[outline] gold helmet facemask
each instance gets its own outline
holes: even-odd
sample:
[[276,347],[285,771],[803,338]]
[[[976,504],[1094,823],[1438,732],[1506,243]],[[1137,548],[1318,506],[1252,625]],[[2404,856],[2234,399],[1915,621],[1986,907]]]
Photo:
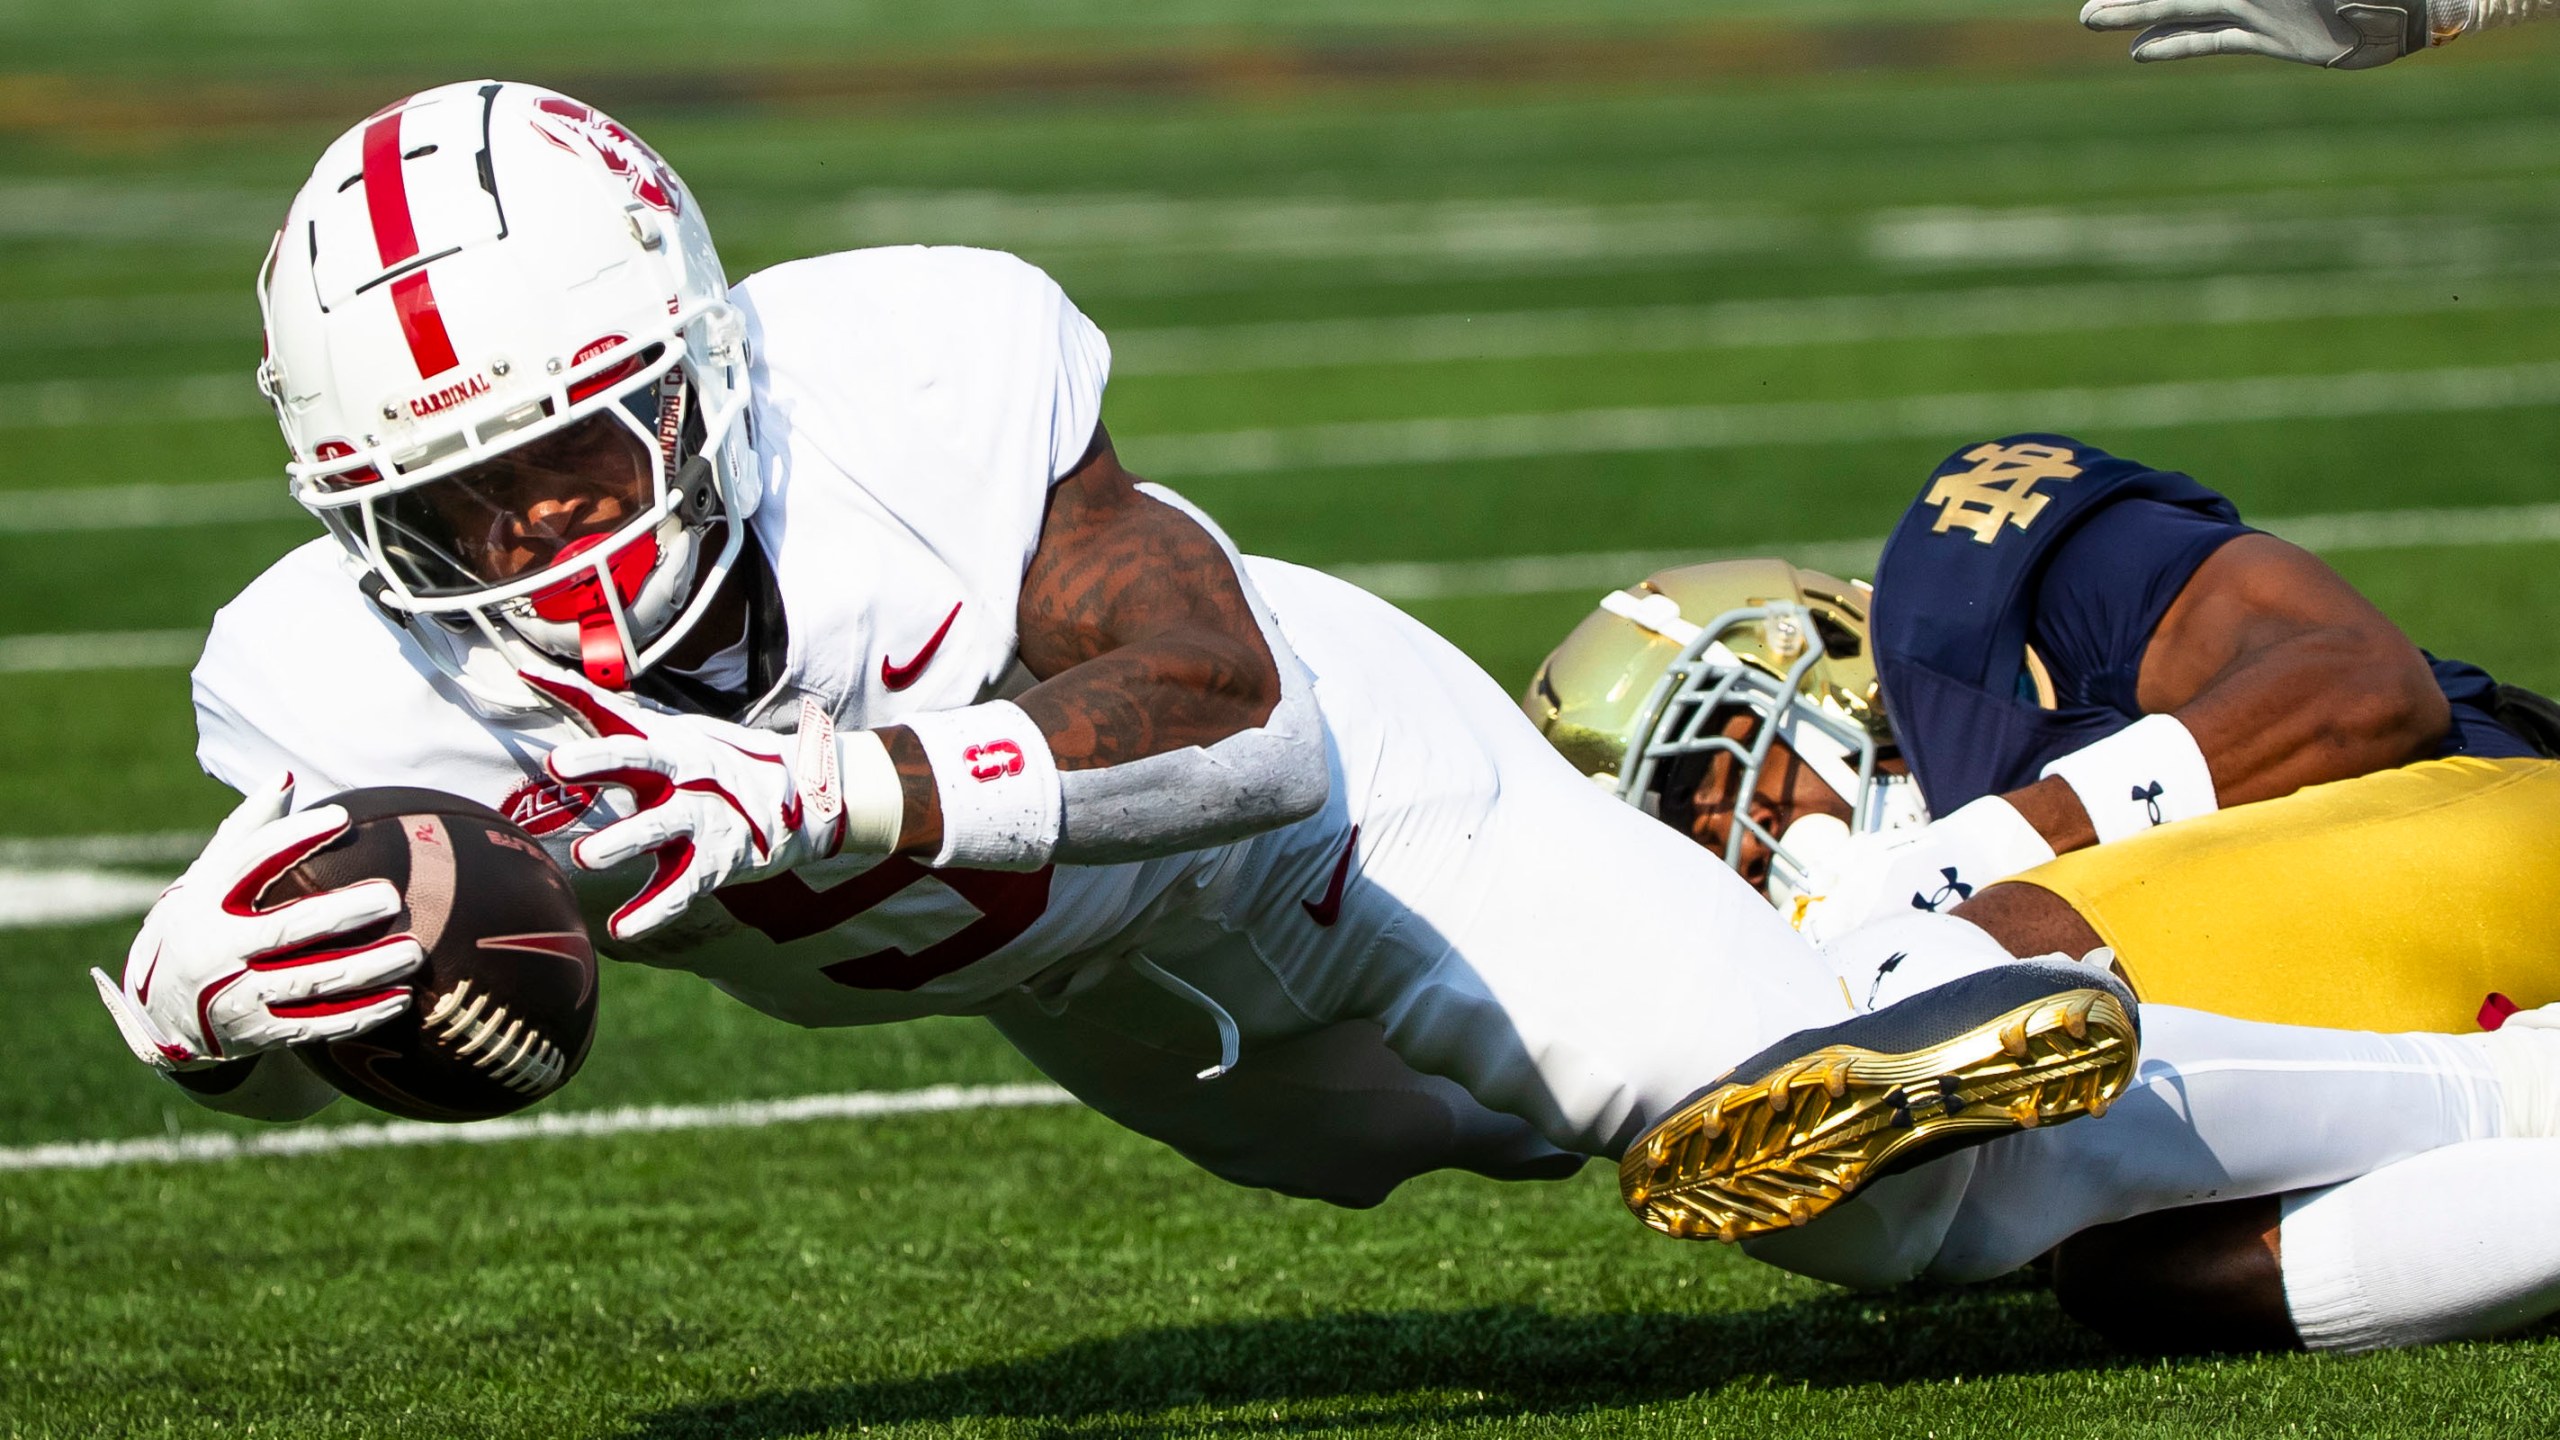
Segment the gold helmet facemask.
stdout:
[[[1621,798],[1665,819],[1666,790],[1696,782],[1705,756],[1728,755],[1736,772],[1722,858],[1739,868],[1747,841],[1757,839],[1771,854],[1767,892],[1782,904],[1800,892],[1819,855],[1848,834],[1895,828],[1926,818],[1909,777],[1878,769],[1891,744],[1865,643],[1865,588],[1770,560],[1719,562],[1664,571],[1631,590],[1614,591],[1541,668],[1523,705],[1559,750]],[[1753,814],[1750,799],[1778,744],[1783,743],[1846,805],[1852,816],[1845,827],[1828,815],[1800,815],[1778,834]],[[1723,734],[1724,721],[1738,710],[1758,719],[1744,738]],[[1691,615],[1719,605],[1702,623],[1683,614],[1683,599]]]

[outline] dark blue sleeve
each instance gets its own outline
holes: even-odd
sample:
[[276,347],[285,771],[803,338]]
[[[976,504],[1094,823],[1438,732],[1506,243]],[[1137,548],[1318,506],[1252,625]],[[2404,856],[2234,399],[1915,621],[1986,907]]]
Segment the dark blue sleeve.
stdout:
[[2204,560],[2229,540],[2252,532],[2250,527],[2185,506],[2151,499],[2128,498],[2106,506],[2085,520],[2053,554],[2036,588],[2028,640],[2045,662],[2060,708],[2094,706],[2133,717],[2141,714],[2136,690],[2144,652],[2162,617]]

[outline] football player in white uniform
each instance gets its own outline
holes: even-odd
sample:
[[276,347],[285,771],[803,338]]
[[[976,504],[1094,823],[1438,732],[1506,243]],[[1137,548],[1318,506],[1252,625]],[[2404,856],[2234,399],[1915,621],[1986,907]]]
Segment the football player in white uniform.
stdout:
[[[397,908],[380,883],[260,911],[258,887],[342,822],[322,797],[343,787],[428,784],[514,813],[588,877],[608,954],[692,971],[774,1017],[813,1027],[977,1013],[1092,1106],[1234,1180],[1360,1206],[1438,1167],[1533,1178],[1624,1155],[1629,1203],[1659,1229],[1729,1237],[1804,1224],[1858,1192],[1806,1267],[1864,1278],[1938,1258],[1960,1273],[2006,1270],[2080,1227],[2202,1194],[2313,1185],[2447,1143],[2543,1126],[2553,1057],[2530,1045],[2302,1032],[2171,1013],[2150,1022],[2151,1065],[2204,1056],[2183,1101],[2080,1124],[2130,1082],[2136,1035],[2118,982],[2078,963],[2019,964],[1965,921],[1920,915],[1875,938],[1950,978],[1898,1008],[1856,1016],[1834,974],[1738,876],[1578,776],[1462,655],[1385,604],[1321,574],[1236,554],[1208,519],[1123,470],[1099,421],[1108,347],[1045,274],[1003,254],[909,246],[803,259],[727,287],[696,202],[652,150],[585,104],[525,85],[473,81],[386,106],[326,151],[260,272],[270,348],[261,376],[290,446],[293,490],[332,533],[286,556],[219,615],[195,680],[203,764],[251,798],[150,916],[105,1000],[137,1056],[214,1106],[288,1119],[328,1096],[280,1046],[360,1029],[401,1008],[416,946],[399,937],[351,952],[331,939]],[[1999,1158],[1880,1176],[1991,1135]]]

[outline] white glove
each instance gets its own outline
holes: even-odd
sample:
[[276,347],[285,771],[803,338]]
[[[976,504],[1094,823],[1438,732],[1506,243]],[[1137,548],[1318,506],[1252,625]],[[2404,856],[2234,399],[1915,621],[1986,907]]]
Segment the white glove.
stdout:
[[1873,921],[1917,911],[1944,913],[1987,886],[2055,858],[2055,851],[2013,806],[1997,795],[1977,800],[1923,826],[1855,835],[1827,853],[1795,900],[1793,923],[1813,944],[1825,945]]
[[2459,20],[2441,32],[2432,28],[2429,0],[2088,0],[2080,14],[2081,23],[2094,30],[2142,29],[2130,52],[2136,61],[2150,62],[2214,55],[2255,55],[2336,69],[2369,69],[2450,39],[2463,28]]
[[251,794],[224,821],[196,861],[155,903],[130,948],[121,985],[93,968],[99,993],[137,1059],[165,1071],[191,1069],[291,1045],[344,1038],[381,1024],[410,1006],[413,991],[393,983],[421,966],[425,956],[415,938],[403,932],[350,948],[324,942],[400,912],[404,898],[388,880],[371,880],[267,908],[255,908],[258,894],[271,880],[346,831],[345,809],[332,804],[289,815],[294,780],[290,775]]
[[669,714],[627,705],[578,680],[525,673],[524,680],[577,715],[595,736],[561,745],[545,761],[552,778],[565,783],[617,786],[630,794],[635,813],[575,842],[570,853],[582,870],[605,871],[645,854],[656,862],[649,881],[607,919],[610,933],[618,939],[637,939],[678,919],[694,901],[727,883],[758,880],[846,851],[884,854],[895,847],[903,814],[903,795],[894,766],[876,732],[854,731],[839,737],[822,706],[804,702],[797,737],[755,730],[706,716]]

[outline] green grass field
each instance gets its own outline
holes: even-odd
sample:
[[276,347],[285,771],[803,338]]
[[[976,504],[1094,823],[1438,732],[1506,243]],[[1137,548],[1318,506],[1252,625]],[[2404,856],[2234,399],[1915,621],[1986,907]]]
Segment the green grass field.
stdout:
[[[1052,269],[1121,348],[1108,418],[1130,467],[1177,483],[1254,550],[1341,569],[1390,593],[1516,686],[1632,552],[1820,552],[1881,534],[1949,446],[2079,409],[2088,439],[2205,477],[2255,514],[2334,538],[2342,512],[2442,511],[2427,532],[2370,524],[2333,559],[2429,647],[2560,687],[2560,526],[2559,503],[2560,407],[2532,390],[2560,352],[2560,46],[2529,30],[2363,77],[2240,66],[2137,70],[2052,2],[1886,6],[1466,5],[1189,4],[749,5],[734,26],[656,6],[436,4],[369,19],[309,0],[53,7],[0,4],[0,657],[0,868],[65,837],[206,829],[227,801],[194,767],[183,671],[44,663],[25,636],[103,657],[129,632],[186,631],[312,527],[280,497],[228,523],[105,526],[75,492],[164,484],[229,495],[281,461],[247,376],[259,344],[247,280],[287,199],[324,142],[383,98],[471,71],[559,79],[640,127],[701,193],[734,273],[828,247],[918,238],[1003,245]],[[1233,1189],[1092,1115],[1056,1107],[84,1170],[0,1170],[0,1435],[578,1436],[1522,1434],[1878,1436],[2550,1433],[2555,1336],[2360,1359],[2139,1360],[2110,1354],[2025,1280],[1963,1292],[1858,1297],[1637,1230],[1600,1174],[1540,1187],[1435,1177],[1359,1214]],[[845,1033],[790,1032],[678,974],[614,967],[594,1060],[553,1110],[715,1102],[1038,1078],[974,1021]],[[0,1146],[246,1131],[185,1104],[125,1057],[83,971],[120,962],[129,920],[0,930]],[[1587,414],[1630,406],[1690,417],[1686,449],[1627,444]],[[1478,420],[1429,434],[1517,433],[1507,453],[1456,452],[1390,422]],[[2148,389],[2186,380],[2262,397],[2238,416]],[[1297,459],[1251,469],[1239,433]]]

